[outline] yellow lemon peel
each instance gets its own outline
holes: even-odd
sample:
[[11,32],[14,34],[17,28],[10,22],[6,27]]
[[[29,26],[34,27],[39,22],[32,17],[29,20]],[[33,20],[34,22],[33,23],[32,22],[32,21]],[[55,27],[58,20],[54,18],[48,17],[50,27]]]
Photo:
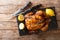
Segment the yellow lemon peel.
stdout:
[[46,15],[53,16],[55,16],[54,11],[51,9],[46,9]]
[[24,19],[24,17],[21,13],[18,17],[19,22],[20,21],[23,21]]

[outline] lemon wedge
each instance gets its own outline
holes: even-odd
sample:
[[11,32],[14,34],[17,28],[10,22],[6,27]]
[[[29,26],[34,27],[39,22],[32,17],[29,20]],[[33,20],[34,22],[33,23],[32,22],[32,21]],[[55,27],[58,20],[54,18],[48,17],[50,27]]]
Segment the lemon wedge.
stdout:
[[51,9],[46,9],[46,15],[51,16],[55,16],[54,11]]
[[19,22],[20,21],[23,21],[24,19],[24,17],[21,13],[18,17]]
[[24,24],[22,23],[19,24],[19,29],[22,30],[24,29]]

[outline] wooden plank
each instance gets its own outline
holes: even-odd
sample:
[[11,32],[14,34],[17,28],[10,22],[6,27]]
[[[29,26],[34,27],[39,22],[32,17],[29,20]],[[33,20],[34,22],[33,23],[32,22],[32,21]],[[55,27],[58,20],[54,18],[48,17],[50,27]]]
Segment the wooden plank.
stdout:
[[[26,2],[27,0],[24,1],[24,0],[0,0],[0,13],[4,13],[4,14],[7,13],[8,14],[9,13],[9,14],[15,12],[18,8],[22,8],[20,6],[22,6],[27,3]],[[48,6],[55,6],[56,8],[60,9],[60,6],[59,5],[60,5],[60,3],[58,2],[58,0],[55,0],[55,2],[53,2],[53,0],[49,1],[49,0],[38,0],[37,2],[36,0],[28,0],[31,1],[35,6],[36,4],[42,4],[48,7]],[[20,3],[21,2],[21,3]],[[24,2],[25,2],[25,3]],[[23,3],[23,4],[22,4]],[[13,6],[13,7],[12,7]]]
[[[16,22],[16,17],[15,17],[11,19],[9,19],[10,17],[10,15],[2,14],[0,14],[0,21],[9,21]],[[60,13],[57,13],[56,17],[58,21],[59,19],[60,21]]]
[[[0,23],[0,28],[1,30],[6,29],[11,30],[9,29],[13,30],[16,29],[17,31],[18,27],[17,22],[7,21],[3,21],[1,22]],[[57,21],[58,25],[58,29],[60,29],[60,21]]]
[[52,30],[45,32],[41,32],[38,34],[34,34],[22,36],[19,36],[18,30],[0,30],[0,39],[5,40],[59,40],[60,38],[60,30]]
[[59,20],[60,20],[60,13],[56,15],[57,22]]
[[13,30],[14,29],[18,29],[18,26],[16,22],[11,22],[7,21],[9,22],[0,22],[0,29],[4,30],[2,29],[8,29],[9,31],[9,29]]
[[58,27],[59,30],[60,28],[60,21],[57,21]]
[[5,6],[0,6],[0,14],[12,14],[17,10],[20,8],[22,8],[22,6],[20,5],[14,5],[16,6],[12,5],[9,5]]
[[[24,5],[28,0],[0,0],[0,5],[21,5],[19,4]],[[41,4],[39,3],[44,4],[60,4],[59,1],[60,0],[54,0],[56,1],[52,0],[51,1],[49,0],[37,0],[39,1],[33,0],[29,0],[30,1],[36,5],[37,4]],[[53,1],[54,1],[54,2],[53,3]],[[22,3],[23,3],[24,4],[22,4]]]
[[9,19],[10,17],[10,15],[2,14],[0,14],[0,21],[11,21],[16,22],[16,18]]
[[18,38],[19,37],[18,30],[0,30],[0,39],[3,38],[1,39],[6,38]]
[[[24,5],[26,2],[24,0],[0,0],[0,5],[20,5],[21,4]],[[22,3],[23,3],[23,4]]]

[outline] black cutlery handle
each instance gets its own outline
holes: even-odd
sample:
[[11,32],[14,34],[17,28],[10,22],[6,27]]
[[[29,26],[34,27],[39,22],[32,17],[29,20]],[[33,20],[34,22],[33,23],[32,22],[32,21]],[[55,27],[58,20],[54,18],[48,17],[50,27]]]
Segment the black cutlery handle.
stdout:
[[23,12],[32,6],[32,3],[30,2],[28,2],[23,8],[19,10],[20,11],[15,14],[16,15],[18,16],[19,13]]
[[32,4],[33,3],[29,2],[21,9],[24,11],[32,6]]

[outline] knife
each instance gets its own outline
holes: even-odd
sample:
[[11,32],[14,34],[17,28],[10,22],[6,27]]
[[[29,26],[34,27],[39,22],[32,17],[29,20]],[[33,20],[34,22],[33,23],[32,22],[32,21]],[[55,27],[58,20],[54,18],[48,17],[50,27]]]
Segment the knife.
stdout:
[[23,12],[32,6],[32,3],[30,2],[28,2],[23,8],[19,9],[15,12],[12,14],[11,14],[9,19],[13,19],[12,18],[17,16],[22,12]]

